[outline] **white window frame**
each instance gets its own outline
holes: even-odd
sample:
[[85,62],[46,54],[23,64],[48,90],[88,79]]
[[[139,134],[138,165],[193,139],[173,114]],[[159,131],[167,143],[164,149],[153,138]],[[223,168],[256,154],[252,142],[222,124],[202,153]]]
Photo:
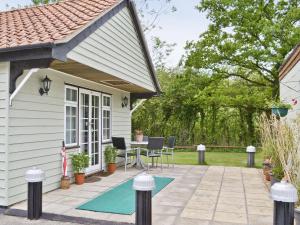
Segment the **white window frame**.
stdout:
[[[73,147],[78,146],[78,115],[79,111],[78,110],[79,94],[78,96],[79,91],[77,87],[66,85],[65,84],[64,108],[64,134],[65,146],[68,147]],[[66,108],[67,106],[71,107],[75,107],[76,109],[76,126],[75,130],[76,134],[76,141],[73,143],[67,143],[66,138],[67,131],[66,122]],[[77,100],[76,102],[70,101],[67,100],[67,89],[75,90],[77,94]]]
[[[104,143],[111,142],[112,140],[112,96],[108,94],[102,94],[101,101],[101,116],[102,132],[102,143]],[[110,113],[109,136],[110,136],[109,139],[104,139],[104,120],[103,122],[104,111],[109,111]],[[108,97],[110,100],[110,106],[104,106],[104,97]]]

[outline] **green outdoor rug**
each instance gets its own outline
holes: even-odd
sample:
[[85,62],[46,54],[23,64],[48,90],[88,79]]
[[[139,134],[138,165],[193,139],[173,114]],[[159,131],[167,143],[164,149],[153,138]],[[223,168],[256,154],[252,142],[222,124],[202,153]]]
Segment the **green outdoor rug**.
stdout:
[[[80,206],[76,208],[78,209],[99,212],[119,214],[128,215],[132,215],[135,211],[135,192],[132,188],[133,183],[133,179],[121,184],[91,200]],[[160,177],[154,177],[155,181],[156,187],[154,191],[152,191],[152,197],[159,192],[171,182],[175,179],[174,178]]]

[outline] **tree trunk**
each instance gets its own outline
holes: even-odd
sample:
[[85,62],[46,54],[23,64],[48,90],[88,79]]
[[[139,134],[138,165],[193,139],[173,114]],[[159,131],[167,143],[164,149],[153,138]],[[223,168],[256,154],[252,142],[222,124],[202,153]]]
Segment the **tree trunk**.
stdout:
[[205,123],[205,113],[203,109],[201,109],[200,112],[200,117],[201,115],[200,122],[200,141],[204,143],[205,143],[206,137],[205,133],[205,129],[204,125],[205,127],[204,121]]
[[216,144],[216,128],[217,112],[217,108],[215,104],[213,104],[212,107],[212,119],[211,124],[212,122],[211,133],[211,138],[212,144]]
[[255,143],[255,133],[254,129],[253,116],[254,113],[252,109],[248,109],[247,112],[247,117],[246,117],[248,129],[249,144],[254,145]]

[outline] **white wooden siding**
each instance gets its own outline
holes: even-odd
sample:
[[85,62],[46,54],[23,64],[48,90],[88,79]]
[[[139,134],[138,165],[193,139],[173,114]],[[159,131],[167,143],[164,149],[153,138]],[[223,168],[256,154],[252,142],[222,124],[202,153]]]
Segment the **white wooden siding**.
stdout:
[[9,97],[9,72],[10,64],[6,62],[7,63],[0,63],[0,206],[7,206],[7,175],[8,177],[7,168],[7,141],[8,137],[7,133],[8,129],[8,119]]
[[[61,157],[60,153],[62,141],[64,138],[64,87],[66,83],[112,94],[112,135],[125,136],[128,142],[130,139],[131,125],[130,108],[121,108],[121,99],[125,96],[130,97],[129,93],[101,85],[78,78],[74,77],[52,70],[44,69],[37,72],[30,78],[12,102],[9,113],[9,126],[8,130],[9,154],[9,159],[8,204],[10,205],[26,199],[26,183],[24,180],[24,174],[27,169],[36,166],[44,170],[46,174],[46,179],[43,187],[44,193],[53,190],[59,187],[62,174],[61,167]],[[40,96],[38,91],[41,85],[41,81],[46,75],[52,80],[51,89],[48,95]],[[68,171],[72,176],[70,157],[68,163]],[[79,151],[76,149],[68,150],[69,154]],[[3,172],[0,170],[0,177]],[[20,76],[18,83],[22,78]],[[105,162],[102,162],[103,167]]]
[[281,100],[285,102],[290,103],[292,102],[292,99],[297,99],[298,103],[297,105],[293,106],[293,109],[289,110],[288,114],[286,118],[288,118],[288,120],[292,120],[298,117],[299,117],[300,113],[300,62],[298,62],[288,73],[281,81],[280,84],[280,96]]
[[84,64],[132,83],[149,90],[150,91],[155,91],[151,77],[141,45],[139,41],[135,27],[129,12],[127,8],[124,8],[117,14],[103,25],[95,32],[76,47],[68,54],[68,58]]

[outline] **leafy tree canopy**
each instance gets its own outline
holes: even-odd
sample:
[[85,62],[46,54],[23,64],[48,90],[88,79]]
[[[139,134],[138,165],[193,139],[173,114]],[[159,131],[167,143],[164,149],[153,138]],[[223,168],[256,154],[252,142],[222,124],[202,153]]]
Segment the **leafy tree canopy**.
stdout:
[[35,5],[39,5],[53,3],[60,1],[58,0],[32,0],[32,3]]
[[211,22],[207,31],[201,35],[198,41],[187,44],[188,53],[186,65],[198,69],[203,69],[214,75],[222,77],[239,77],[257,86],[273,86],[273,97],[278,97],[279,80],[278,79],[278,70],[285,57],[300,40],[300,30],[299,26],[300,16],[300,1],[296,0],[246,0],[242,1],[236,0],[202,0],[198,6],[199,12],[206,12]]

